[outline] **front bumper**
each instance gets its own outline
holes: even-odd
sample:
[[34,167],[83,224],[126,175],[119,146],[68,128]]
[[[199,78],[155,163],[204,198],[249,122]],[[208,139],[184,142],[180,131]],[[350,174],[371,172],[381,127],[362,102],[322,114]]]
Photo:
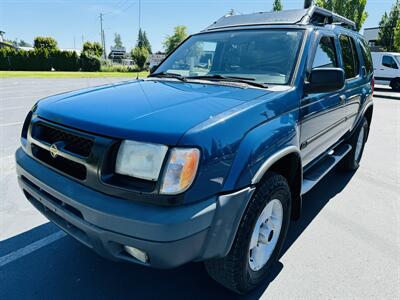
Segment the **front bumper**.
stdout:
[[[243,212],[253,192],[252,187],[232,194],[215,197],[195,204],[176,207],[163,207],[134,202],[107,195],[91,189],[52,170],[30,157],[20,148],[16,153],[17,172],[19,184],[28,200],[44,215],[63,230],[104,257],[115,260],[129,261],[158,268],[172,268],[191,261],[199,261],[215,257],[223,257],[228,253],[231,246]],[[142,263],[129,255],[122,249],[126,245],[137,248],[147,253],[149,257],[149,263]]]

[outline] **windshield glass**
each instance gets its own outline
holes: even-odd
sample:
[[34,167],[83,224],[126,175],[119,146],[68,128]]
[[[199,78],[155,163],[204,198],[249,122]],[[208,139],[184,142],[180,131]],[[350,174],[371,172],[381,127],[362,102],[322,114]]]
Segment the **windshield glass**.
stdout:
[[234,31],[207,33],[193,36],[184,43],[156,69],[156,73],[173,73],[188,77],[221,75],[253,79],[256,82],[270,84],[288,84],[291,78],[296,61],[297,54],[302,40],[303,31],[299,30],[243,30],[239,31]]
[[395,55],[395,57],[399,65],[400,65],[400,55]]

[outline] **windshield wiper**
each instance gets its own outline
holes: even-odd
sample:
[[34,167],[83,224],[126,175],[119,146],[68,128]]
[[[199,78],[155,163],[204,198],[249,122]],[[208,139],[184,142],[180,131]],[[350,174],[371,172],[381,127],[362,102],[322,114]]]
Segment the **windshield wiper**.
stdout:
[[186,81],[186,78],[183,76],[179,74],[166,72],[160,72],[158,73],[154,73],[149,75],[148,77],[165,78],[172,78],[177,79],[182,81]]
[[262,83],[256,82],[255,80],[257,79],[253,78],[244,77],[230,76],[226,76],[218,74],[217,74],[212,75],[194,76],[186,77],[186,79],[197,79],[214,80],[218,81],[237,82],[244,83],[250,85],[263,88],[267,88],[268,86]]

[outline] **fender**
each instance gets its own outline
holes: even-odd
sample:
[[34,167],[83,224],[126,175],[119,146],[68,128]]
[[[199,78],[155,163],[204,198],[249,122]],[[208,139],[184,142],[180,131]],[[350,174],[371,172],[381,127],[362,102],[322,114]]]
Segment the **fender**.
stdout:
[[230,173],[225,182],[223,190],[228,191],[238,190],[245,187],[258,183],[265,173],[274,163],[284,156],[293,152],[300,154],[299,145],[299,129],[297,123],[299,110],[295,109],[264,123],[248,132],[241,142],[232,166]]

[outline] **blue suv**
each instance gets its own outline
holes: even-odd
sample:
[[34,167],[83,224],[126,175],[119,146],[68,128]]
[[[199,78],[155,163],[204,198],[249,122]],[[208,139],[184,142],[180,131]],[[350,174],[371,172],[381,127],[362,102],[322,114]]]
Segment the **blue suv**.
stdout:
[[173,268],[192,261],[203,261],[210,276],[231,290],[243,294],[258,286],[266,277],[279,256],[290,221],[300,217],[303,196],[336,165],[348,170],[357,170],[367,139],[373,111],[373,68],[370,52],[365,41],[354,29],[354,23],[327,10],[312,6],[304,9],[223,17],[203,31],[188,38],[154,70],[148,78],[55,95],[39,101],[28,114],[22,130],[22,146],[16,153],[18,181],[27,199],[46,217],[76,239],[103,256],[115,260],[135,263],[156,268]]

